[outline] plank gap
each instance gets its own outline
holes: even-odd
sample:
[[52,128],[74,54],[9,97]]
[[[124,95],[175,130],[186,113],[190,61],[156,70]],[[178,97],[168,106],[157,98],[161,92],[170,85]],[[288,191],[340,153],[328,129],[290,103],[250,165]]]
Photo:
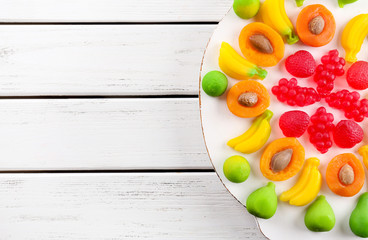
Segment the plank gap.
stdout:
[[103,170],[18,170],[0,171],[0,174],[56,174],[85,173],[87,174],[92,173],[102,173],[106,174],[111,173],[213,173],[215,169],[124,169],[120,170],[114,169],[107,169]]
[[0,22],[0,25],[82,25],[80,26],[87,25],[216,25],[220,22],[216,21],[197,21],[189,22],[191,21],[185,22],[96,22],[93,21],[89,22]]
[[166,99],[171,99],[184,98],[186,99],[197,98],[200,96],[198,95],[187,94],[189,95],[180,94],[182,95],[110,95],[68,95],[52,96],[54,95],[46,96],[0,96],[0,100],[4,100],[19,99],[23,100],[32,99],[155,99],[159,98]]

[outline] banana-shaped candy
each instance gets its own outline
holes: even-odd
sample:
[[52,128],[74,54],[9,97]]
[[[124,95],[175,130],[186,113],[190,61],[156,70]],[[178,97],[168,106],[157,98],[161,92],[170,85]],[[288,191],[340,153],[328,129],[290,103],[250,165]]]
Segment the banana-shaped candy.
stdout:
[[363,158],[363,162],[367,169],[368,169],[368,145],[364,145],[366,146],[362,146],[358,151],[358,152]]
[[261,116],[257,117],[250,128],[243,134],[235,138],[228,141],[227,145],[233,148],[237,151],[248,154],[258,151],[265,144],[269,138],[271,133],[271,127],[269,122],[273,115],[273,114],[270,110],[266,110]]
[[358,61],[356,56],[357,54],[360,50],[364,40],[368,34],[368,14],[360,14],[349,21],[345,27],[343,31],[342,36],[341,43],[346,53],[345,60],[348,62],[354,62]]
[[298,37],[294,31],[294,28],[290,20],[286,14],[284,4],[284,0],[265,0],[260,10],[261,16],[264,23],[270,26],[276,30],[281,35],[285,38],[288,44],[293,44],[299,41]]
[[311,202],[315,199],[319,192],[321,187],[322,182],[322,178],[321,174],[318,169],[319,163],[320,163],[319,159],[315,158],[309,158],[306,162],[301,174],[296,184],[292,188],[287,191],[283,192],[280,196],[280,200],[287,202],[287,201],[292,205],[299,206],[303,206]]
[[223,42],[221,46],[219,60],[219,66],[224,73],[231,77],[239,80],[256,79],[264,79],[267,75],[267,71],[263,69],[248,61],[241,56],[227,43]]

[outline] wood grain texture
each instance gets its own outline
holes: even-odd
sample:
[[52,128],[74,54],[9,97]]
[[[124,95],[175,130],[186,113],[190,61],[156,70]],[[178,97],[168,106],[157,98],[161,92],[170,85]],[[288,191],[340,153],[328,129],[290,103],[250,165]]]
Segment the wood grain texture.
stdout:
[[187,95],[198,94],[198,79],[201,60],[207,42],[216,26],[212,25],[0,25],[0,92],[0,96],[74,95],[157,95],[180,94]]
[[20,99],[0,100],[0,132],[2,136],[0,140],[0,170],[30,170],[127,169],[213,169],[206,153],[201,131],[198,106],[198,99],[187,98],[181,99],[167,98],[163,99]]
[[0,13],[0,21],[5,22],[190,22],[219,21],[226,13],[231,6],[233,0],[157,0],[153,1],[149,0],[141,0],[137,1],[129,0],[66,0],[62,1],[54,0],[30,0],[26,1],[22,0],[0,0],[0,6],[2,6]]
[[219,239],[264,239],[256,226],[254,219],[224,188],[214,173],[189,173],[145,174],[134,173],[130,174],[0,174],[0,222],[1,239],[34,239],[41,240],[57,239],[61,240],[80,239]]

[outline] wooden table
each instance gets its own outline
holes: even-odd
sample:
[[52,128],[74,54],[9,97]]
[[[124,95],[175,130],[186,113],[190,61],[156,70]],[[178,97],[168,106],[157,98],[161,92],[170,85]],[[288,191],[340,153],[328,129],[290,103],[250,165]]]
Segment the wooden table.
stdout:
[[201,58],[207,42],[218,22],[231,6],[232,0],[66,0],[0,0],[0,122],[0,172],[0,239],[89,239],[264,239],[253,218],[223,187],[212,168],[206,153],[201,133],[198,105],[198,76]]

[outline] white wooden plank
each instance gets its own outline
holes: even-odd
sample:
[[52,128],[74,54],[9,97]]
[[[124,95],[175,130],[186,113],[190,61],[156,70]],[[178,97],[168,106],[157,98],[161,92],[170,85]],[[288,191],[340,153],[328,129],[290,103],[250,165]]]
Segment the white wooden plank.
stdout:
[[224,188],[214,173],[172,173],[140,174],[135,174],[0,174],[0,225],[1,239],[32,239],[43,240],[56,239],[61,240],[82,239],[180,239],[265,239],[257,228],[254,218],[246,212],[245,208],[234,199]]
[[25,99],[0,100],[0,150],[0,170],[91,169],[178,169],[185,168],[212,169],[211,165],[205,150],[200,124],[198,106],[198,99],[173,99],[167,98],[165,99]]
[[156,1],[144,0],[135,1],[129,0],[65,0],[61,1],[55,0],[0,0],[1,9],[0,14],[0,21],[5,22],[184,22],[207,21],[219,21],[226,13],[231,6],[233,0],[154,0]]
[[198,80],[200,65],[204,49],[216,25],[0,25],[0,95],[6,96],[43,95],[137,95],[184,94],[198,94]]

